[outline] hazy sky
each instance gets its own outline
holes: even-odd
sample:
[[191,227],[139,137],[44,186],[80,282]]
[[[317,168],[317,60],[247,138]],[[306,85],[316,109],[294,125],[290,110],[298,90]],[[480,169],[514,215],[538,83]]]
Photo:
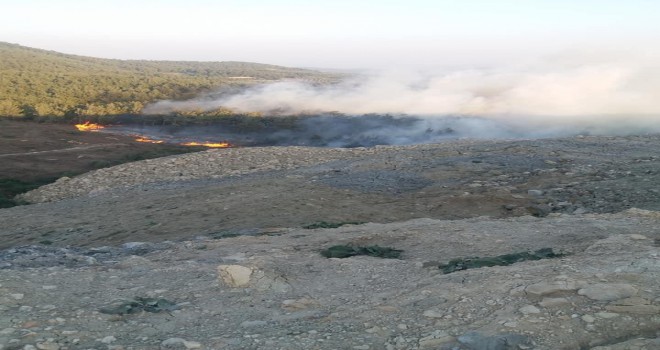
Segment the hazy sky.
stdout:
[[157,1],[121,0],[0,0],[0,40],[35,47],[70,53],[108,58],[218,61],[235,60],[308,67],[363,68],[494,65],[549,55],[575,52],[619,55],[656,53],[660,36],[660,0],[413,0],[401,1],[379,0],[284,0],[278,1],[256,0],[161,0]]

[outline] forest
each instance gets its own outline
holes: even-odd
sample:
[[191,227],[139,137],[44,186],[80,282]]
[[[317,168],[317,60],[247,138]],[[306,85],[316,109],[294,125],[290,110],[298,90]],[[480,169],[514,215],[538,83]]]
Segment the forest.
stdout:
[[[21,46],[16,44],[0,42],[0,117],[9,117],[63,119],[90,117],[139,115],[145,105],[162,99],[183,100],[217,89],[239,89],[250,85],[285,79],[298,79],[318,83],[335,82],[339,75],[310,70],[247,62],[206,62],[123,60],[96,58],[72,55]],[[231,111],[221,108],[215,111],[205,112],[184,111],[173,114],[215,116],[232,115]]]

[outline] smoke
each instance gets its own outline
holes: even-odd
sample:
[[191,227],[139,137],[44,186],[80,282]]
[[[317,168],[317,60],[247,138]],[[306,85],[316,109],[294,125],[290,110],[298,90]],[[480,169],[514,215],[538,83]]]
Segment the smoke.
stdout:
[[449,116],[460,116],[460,127],[475,129],[468,136],[495,137],[516,134],[531,136],[555,136],[583,132],[595,134],[626,134],[642,132],[660,132],[660,69],[649,60],[624,60],[584,64],[568,60],[555,60],[553,64],[544,63],[522,68],[490,69],[472,69],[455,71],[417,72],[390,71],[367,74],[351,78],[337,84],[317,86],[295,81],[278,82],[246,89],[239,93],[213,97],[208,96],[188,101],[161,101],[147,107],[144,113],[162,113],[185,109],[210,110],[222,107],[242,112],[252,112],[292,114],[318,114],[336,112],[348,115],[379,114],[406,115],[425,120],[434,129]]

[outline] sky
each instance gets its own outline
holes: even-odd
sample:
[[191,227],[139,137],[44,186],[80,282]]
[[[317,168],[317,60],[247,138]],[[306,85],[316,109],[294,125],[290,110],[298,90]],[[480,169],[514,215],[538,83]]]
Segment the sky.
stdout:
[[347,69],[382,68],[486,67],[564,56],[568,52],[587,60],[626,56],[650,57],[658,55],[660,0],[412,0],[402,1],[380,0],[320,0],[314,1],[292,0],[269,1],[263,0],[158,0],[107,0],[0,0],[0,41],[75,54],[107,58],[168,60],[247,61],[301,67]]

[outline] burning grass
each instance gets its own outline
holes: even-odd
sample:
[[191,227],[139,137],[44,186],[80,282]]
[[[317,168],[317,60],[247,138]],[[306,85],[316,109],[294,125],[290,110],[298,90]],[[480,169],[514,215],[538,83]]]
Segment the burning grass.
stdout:
[[186,146],[201,146],[211,148],[227,148],[231,147],[231,144],[227,142],[214,143],[212,142],[187,142],[185,143],[181,143],[181,145]]
[[95,132],[105,128],[105,127],[99,124],[93,123],[92,123],[88,121],[82,124],[75,124],[74,126],[80,131],[82,131]]
[[144,136],[139,136],[135,138],[135,141],[144,143],[161,144],[165,142],[162,140],[154,140]]

